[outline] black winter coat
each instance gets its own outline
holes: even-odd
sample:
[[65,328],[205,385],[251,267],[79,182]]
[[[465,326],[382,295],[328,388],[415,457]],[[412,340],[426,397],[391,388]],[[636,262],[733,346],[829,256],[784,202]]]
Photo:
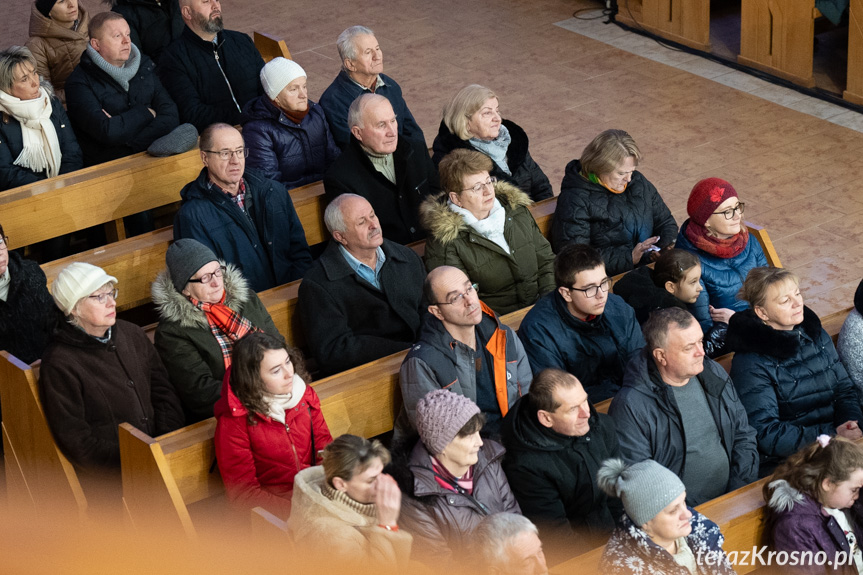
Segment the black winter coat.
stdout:
[[[0,192],[9,189],[33,183],[48,177],[45,172],[36,173],[29,169],[15,165],[14,162],[23,150],[23,141],[20,123],[13,117],[0,112]],[[61,102],[55,97],[51,97],[52,108],[51,119],[58,136],[61,155],[61,162],[59,174],[64,174],[83,168],[82,154],[71,124]]]
[[[157,77],[155,71],[155,63],[146,56],[142,54],[138,73],[130,80],[128,92],[106,73],[96,65],[88,52],[84,52],[79,64],[66,81],[66,93],[68,112],[84,155],[85,165],[90,166],[144,151],[157,139],[169,133],[180,124],[177,107]],[[156,113],[155,118],[148,109],[153,109]]]
[[761,454],[761,476],[767,475],[783,460],[822,434],[835,435],[838,426],[848,421],[863,421],[860,398],[844,367],[840,362],[830,336],[824,331],[816,314],[805,306],[803,322],[790,331],[777,330],[763,323],[751,309],[735,313],[729,323],[727,343],[734,355],[730,374],[748,415],[749,421],[757,432],[759,450]]
[[425,232],[419,222],[419,208],[426,196],[437,196],[440,192],[437,170],[429,157],[424,144],[400,137],[394,157],[396,184],[392,183],[376,170],[356,138],[351,136],[349,145],[324,175],[324,184],[327,200],[331,201],[342,193],[355,193],[367,199],[372,206],[379,220],[384,238],[402,244],[408,244],[425,238]]
[[213,43],[202,39],[186,26],[180,38],[172,43],[164,52],[159,62],[158,73],[163,84],[178,107],[181,123],[192,123],[200,132],[210,124],[222,122],[232,125],[239,124],[242,107],[250,100],[263,94],[259,78],[264,62],[249,36],[240,32],[224,30],[217,35],[217,49]]
[[47,288],[45,274],[37,263],[23,258],[16,252],[10,251],[8,267],[10,274],[10,283],[6,301],[0,300],[0,350],[5,350],[24,362],[29,364],[41,358],[43,352],[49,342],[53,329],[63,317]]
[[154,0],[113,0],[114,4],[112,10],[124,16],[130,28],[132,42],[158,65],[163,52],[172,42],[180,37],[185,26],[181,14],[178,0],[161,0],[161,6]]
[[[508,129],[512,139],[507,152],[507,163],[512,175],[507,174],[495,164],[490,174],[500,180],[507,181],[518,187],[535,201],[553,197],[553,190],[548,178],[529,154],[529,140],[525,131],[512,121],[504,119],[501,123]],[[446,124],[442,121],[439,128],[439,132],[433,143],[433,155],[432,159],[436,167],[445,156],[455,149],[459,148],[480,151],[472,146],[470,142],[461,139],[450,131]]]
[[[608,275],[612,276],[633,270],[632,251],[637,244],[653,236],[661,236],[656,245],[661,249],[674,243],[679,229],[670,211],[653,185],[639,171],[634,171],[626,190],[620,194],[613,193],[600,184],[596,184],[581,176],[581,165],[579,160],[573,160],[567,165],[552,223],[552,244],[556,252],[571,243],[588,244],[599,250],[605,262]],[[646,265],[651,260],[645,255],[639,260],[639,265]]]
[[[680,412],[673,391],[661,379],[652,358],[643,352],[632,359],[625,371],[622,388],[613,399],[609,412],[615,423],[623,458],[630,464],[652,458],[682,478],[686,463],[686,436]],[[754,429],[749,425],[746,412],[727,373],[720,365],[705,357],[703,372],[695,377],[703,389],[729,463],[729,477],[724,489],[726,493],[755,481],[758,476],[759,463]],[[688,496],[687,501],[690,506],[700,505],[704,501],[697,501]]]

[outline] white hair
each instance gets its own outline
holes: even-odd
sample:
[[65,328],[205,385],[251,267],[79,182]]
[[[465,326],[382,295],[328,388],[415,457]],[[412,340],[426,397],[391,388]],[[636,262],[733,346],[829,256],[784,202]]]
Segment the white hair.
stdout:
[[346,29],[337,37],[337,47],[342,67],[347,71],[344,66],[344,60],[355,60],[357,56],[356,46],[354,42],[355,37],[361,35],[369,35],[374,36],[374,32],[370,29],[364,26],[356,25]]
[[524,532],[530,532],[538,535],[537,527],[527,518],[522,515],[513,513],[497,513],[485,517],[480,523],[473,533],[474,549],[478,555],[478,559],[488,568],[495,567],[502,571],[506,571],[506,565],[509,560],[508,551],[513,539]]
[[347,199],[354,198],[365,199],[361,196],[353,193],[343,193],[332,200],[325,210],[324,215],[324,222],[331,236],[336,231],[343,233],[347,230],[342,209],[342,205]]

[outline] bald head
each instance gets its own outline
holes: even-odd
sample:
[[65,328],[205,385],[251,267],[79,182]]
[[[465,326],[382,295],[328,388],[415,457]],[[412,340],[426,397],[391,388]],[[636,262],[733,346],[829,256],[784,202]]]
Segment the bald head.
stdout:
[[220,0],[179,0],[179,4],[181,8],[181,15],[185,24],[197,35],[203,39],[210,41],[221,31],[224,29],[222,18]]

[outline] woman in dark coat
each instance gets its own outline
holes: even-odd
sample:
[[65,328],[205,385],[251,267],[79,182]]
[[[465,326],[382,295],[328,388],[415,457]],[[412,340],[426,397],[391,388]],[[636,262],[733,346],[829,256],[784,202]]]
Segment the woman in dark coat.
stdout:
[[157,64],[164,49],[181,35],[184,25],[178,0],[103,0],[107,4],[112,4],[112,10],[122,15],[130,26],[131,40],[140,50]]
[[599,250],[602,255],[609,276],[621,274],[655,259],[654,252],[671,245],[678,231],[676,222],[656,189],[636,168],[641,158],[640,150],[630,135],[621,130],[607,130],[597,136],[584,150],[580,159],[571,161],[566,168],[552,223],[552,244],[557,252],[569,244],[588,244]]
[[490,173],[493,161],[479,152],[460,149],[454,151],[441,162],[439,169],[444,195],[426,200],[421,207],[421,221],[429,233],[425,254],[426,265],[429,270],[445,265],[458,267],[474,282],[478,283],[479,297],[497,313],[503,315],[534,304],[539,297],[555,289],[553,265],[554,255],[548,242],[541,233],[528,207],[532,202],[525,192],[503,181],[495,182]]
[[24,185],[82,168],[82,154],[65,111],[59,100],[55,97],[49,84],[41,85],[36,69],[36,60],[27,48],[14,46],[0,53],[0,191]]
[[750,309],[733,314],[729,325],[727,343],[734,355],[730,374],[753,427],[757,433],[759,451],[761,455],[760,476],[766,476],[783,460],[823,434],[859,439],[862,435],[857,422],[863,419],[860,396],[839,359],[830,337],[824,330],[816,314],[804,306],[796,276],[785,268],[764,268],[751,269],[741,291],[741,297],[750,304]]
[[266,177],[280,182],[290,189],[321,180],[324,174],[340,153],[330,132],[323,109],[317,104],[308,99],[306,73],[299,65],[289,59],[278,57],[266,64],[261,72],[261,80],[265,94],[246,103],[240,122],[243,126],[243,135],[249,154],[246,165],[262,172]]
[[169,376],[181,399],[189,423],[213,417],[213,407],[219,398],[225,372],[231,363],[231,352],[234,342],[250,331],[263,331],[283,341],[268,312],[240,272],[232,265],[225,266],[210,249],[193,239],[181,239],[171,244],[166,255],[167,269],[159,274],[152,286],[153,299],[160,316],[160,322],[155,334],[155,345],[168,371]]
[[510,120],[502,119],[497,96],[490,89],[473,83],[461,89],[445,107],[439,132],[433,143],[433,161],[437,166],[452,150],[460,148],[479,151],[491,158],[494,164],[490,174],[499,180],[511,183],[529,195],[533,201],[537,201],[552,197],[553,191],[548,178],[530,155],[528,136],[522,128]]

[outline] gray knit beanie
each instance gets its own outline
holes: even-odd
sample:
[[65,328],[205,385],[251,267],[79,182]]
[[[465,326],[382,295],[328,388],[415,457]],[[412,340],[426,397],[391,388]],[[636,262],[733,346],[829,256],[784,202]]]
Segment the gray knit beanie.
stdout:
[[422,442],[432,455],[439,455],[473,416],[480,413],[480,408],[467,397],[442,389],[429,392],[418,402],[416,410],[416,428]]
[[166,255],[166,264],[171,281],[177,292],[182,292],[191,277],[203,266],[218,259],[210,249],[196,240],[187,238],[178,240],[169,246]]
[[180,125],[167,134],[157,139],[151,143],[147,150],[148,154],[158,157],[164,157],[181,154],[189,151],[196,147],[198,143],[198,130],[191,124],[186,123]]
[[620,459],[610,459],[605,461],[597,474],[597,485],[608,495],[622,499],[625,512],[636,525],[641,527],[652,519],[685,491],[685,486],[677,475],[653,460],[647,460],[628,466]]

